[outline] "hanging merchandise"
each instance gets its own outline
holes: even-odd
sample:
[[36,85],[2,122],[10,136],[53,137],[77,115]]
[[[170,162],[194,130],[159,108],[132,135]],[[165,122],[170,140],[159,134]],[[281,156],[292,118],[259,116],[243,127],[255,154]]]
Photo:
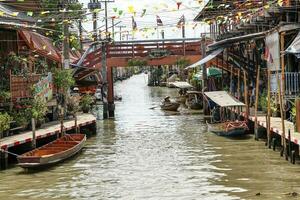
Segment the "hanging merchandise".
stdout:
[[120,17],[123,13],[123,10],[119,10],[118,13]]

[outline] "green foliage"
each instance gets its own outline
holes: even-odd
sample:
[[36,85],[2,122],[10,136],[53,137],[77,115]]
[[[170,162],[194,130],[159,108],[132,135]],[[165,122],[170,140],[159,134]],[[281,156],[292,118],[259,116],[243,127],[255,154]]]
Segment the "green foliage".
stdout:
[[79,97],[75,96],[70,96],[68,99],[68,111],[74,115],[75,114],[80,110],[80,104],[79,106],[80,101],[80,97],[78,96]]
[[36,59],[35,66],[35,72],[38,74],[46,74],[48,72],[49,68],[48,64],[46,64],[48,63],[44,61],[46,60],[39,59],[37,61]]
[[46,103],[44,99],[40,97],[33,98],[30,104],[30,108],[27,108],[26,111],[29,115],[30,118],[33,118],[39,120],[43,119],[46,114],[48,109]]
[[11,97],[11,93],[9,91],[5,91],[1,90],[0,93],[0,99],[5,101],[6,103]]
[[81,98],[80,105],[80,106],[83,111],[89,111],[91,107],[91,105],[94,101],[93,97],[90,95],[85,95]]
[[28,125],[31,119],[28,115],[28,111],[27,113],[26,110],[19,110],[21,111],[12,113],[13,120],[15,120],[18,126],[22,126],[24,127]]
[[291,119],[294,124],[296,123],[296,106],[295,102],[291,101],[288,102],[291,103],[292,107],[290,111]]
[[70,87],[72,87],[75,83],[75,81],[72,74],[71,70],[65,69],[55,69],[54,73],[54,77],[53,78],[54,83],[58,89],[62,90],[64,94]]
[[[40,25],[46,28],[52,29],[55,31],[51,31],[47,34],[52,38],[54,43],[57,47],[62,45],[63,37],[62,33],[63,31],[63,27],[61,23],[56,23],[62,21],[63,15],[62,17],[63,13],[58,11],[62,9],[61,6],[62,6],[60,2],[63,2],[60,0],[43,0],[41,1],[42,9],[46,11],[52,11],[48,14],[39,14],[38,18],[43,19],[40,21],[42,21]],[[69,19],[78,19],[80,18],[84,19],[85,17],[81,15],[84,14],[83,8],[83,4],[82,4],[78,2],[70,2],[68,6],[68,9],[73,11],[67,14]],[[70,47],[72,48],[79,49],[79,39],[76,34],[72,33],[70,33]],[[51,23],[50,24],[49,19],[55,19],[55,22]],[[73,25],[70,21],[69,25],[72,27]]]
[[0,113],[0,133],[3,133],[4,131],[9,129],[10,127],[10,122],[12,119],[10,115],[6,113]]
[[187,59],[183,57],[178,59],[177,59],[175,64],[181,68],[188,67],[186,66],[190,65],[190,60]]
[[267,99],[267,93],[268,92],[264,91],[263,92],[259,97],[259,106],[261,110],[267,112],[268,103],[267,101],[268,97]]
[[140,66],[146,66],[147,65],[147,61],[146,60],[136,59],[130,59],[127,64],[129,67]]

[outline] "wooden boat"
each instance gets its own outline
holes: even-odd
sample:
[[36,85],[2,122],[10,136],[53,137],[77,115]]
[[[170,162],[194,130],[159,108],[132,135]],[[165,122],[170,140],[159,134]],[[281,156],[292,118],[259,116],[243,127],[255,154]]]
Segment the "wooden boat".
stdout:
[[238,137],[244,135],[245,133],[248,129],[246,122],[242,121],[237,121],[235,122],[229,121],[227,122],[219,123],[215,123],[213,124],[207,123],[208,131],[214,133],[219,136],[232,137]]
[[66,135],[52,142],[41,147],[28,152],[17,157],[18,163],[19,166],[23,168],[37,168],[46,166],[54,164],[62,161],[74,155],[80,151],[84,146],[86,139],[86,135],[84,134],[72,134],[70,135]]
[[175,101],[178,103],[183,104],[185,104],[186,100],[186,95],[182,95],[175,97]]
[[161,105],[161,109],[167,111],[177,111],[180,105],[180,103],[174,102],[163,102]]
[[198,91],[187,91],[187,96],[186,101],[185,103],[187,107],[193,110],[198,110],[203,109],[202,94],[202,92]]
[[[248,129],[247,123],[246,121],[232,120],[228,120],[224,119],[224,115],[222,113],[228,112],[232,112],[231,109],[239,108],[240,107],[241,108],[245,106],[245,104],[241,102],[229,94],[225,91],[216,91],[212,92],[204,92],[205,96],[203,97],[207,96],[208,104],[212,106],[211,108],[210,106],[211,112],[211,123],[207,123],[208,131],[220,136],[233,137],[244,135],[245,133]],[[215,103],[209,103],[209,100],[213,101]]]

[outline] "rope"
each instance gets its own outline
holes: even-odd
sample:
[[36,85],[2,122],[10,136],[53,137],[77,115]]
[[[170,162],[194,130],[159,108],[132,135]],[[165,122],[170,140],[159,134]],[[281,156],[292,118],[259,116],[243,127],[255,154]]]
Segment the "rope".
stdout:
[[1,152],[6,153],[12,155],[16,157],[20,156],[19,155],[5,150],[4,149],[0,149]]

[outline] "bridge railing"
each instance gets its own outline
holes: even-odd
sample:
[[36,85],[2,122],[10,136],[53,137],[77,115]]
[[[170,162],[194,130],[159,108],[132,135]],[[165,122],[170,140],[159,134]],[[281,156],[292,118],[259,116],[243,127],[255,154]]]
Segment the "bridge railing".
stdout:
[[[162,51],[164,55],[175,55],[179,56],[192,55],[201,55],[201,43],[199,38],[187,38],[185,39],[176,39],[154,40],[142,40],[126,41],[116,42],[108,45],[106,51],[106,56],[109,58],[115,57],[116,58],[128,58],[143,57],[147,57],[152,55],[158,52],[158,53]],[[83,60],[82,65],[85,66],[90,67],[101,63],[101,48],[99,48],[86,55],[85,59]]]
[[134,41],[126,43],[127,42],[119,42],[109,45],[107,51],[108,55],[106,56],[111,57],[145,57],[149,56],[152,52],[159,50],[165,51],[168,55],[199,55],[200,53],[200,41],[182,40],[150,40],[148,41],[145,40],[141,41]]

